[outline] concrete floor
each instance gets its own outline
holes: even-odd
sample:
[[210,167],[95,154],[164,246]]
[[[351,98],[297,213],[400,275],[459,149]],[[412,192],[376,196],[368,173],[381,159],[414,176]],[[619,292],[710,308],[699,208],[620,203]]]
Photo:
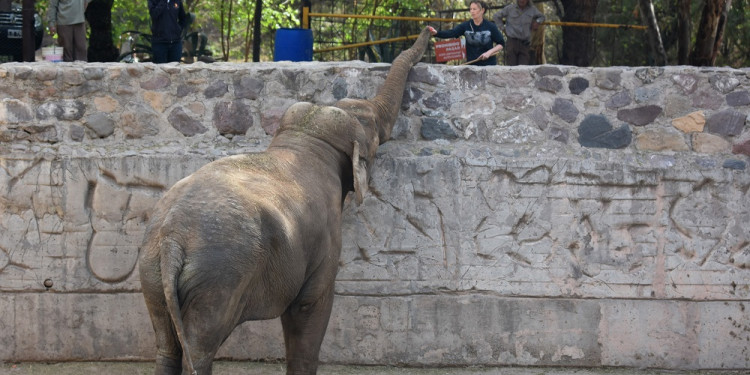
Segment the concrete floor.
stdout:
[[[318,375],[477,375],[481,374],[506,375],[597,375],[601,374],[614,375],[731,375],[750,374],[750,370],[734,371],[679,371],[623,369],[544,368],[522,367],[504,367],[490,368],[486,367],[454,368],[408,368],[384,366],[356,366],[324,365],[318,371]],[[153,364],[141,362],[79,362],[75,363],[0,363],[0,375],[10,374],[15,375],[82,375],[88,374],[125,375],[144,375],[153,373]],[[217,375],[283,375],[285,369],[284,364],[276,363],[239,362],[218,361],[214,363],[213,373]]]

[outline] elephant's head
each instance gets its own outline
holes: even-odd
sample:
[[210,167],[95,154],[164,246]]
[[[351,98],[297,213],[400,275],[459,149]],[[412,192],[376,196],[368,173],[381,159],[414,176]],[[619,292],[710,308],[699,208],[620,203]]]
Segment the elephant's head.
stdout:
[[369,100],[357,99],[343,99],[331,106],[323,107],[308,103],[296,103],[287,110],[281,120],[281,124],[270,146],[288,145],[292,142],[299,145],[306,137],[312,137],[325,142],[338,151],[347,155],[351,161],[353,180],[351,184],[356,194],[357,202],[361,203],[367,187],[367,169],[372,162],[378,145],[388,140],[398,115],[408,74],[412,66],[420,60],[426,50],[430,37],[429,31],[425,27],[411,48],[402,52],[394,61],[384,83],[379,89],[375,97]]

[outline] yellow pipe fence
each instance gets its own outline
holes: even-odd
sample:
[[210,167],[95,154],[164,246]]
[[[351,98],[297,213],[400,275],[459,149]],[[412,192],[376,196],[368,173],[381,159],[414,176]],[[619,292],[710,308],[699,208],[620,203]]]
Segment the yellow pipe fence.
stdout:
[[[406,21],[429,22],[460,22],[467,21],[463,19],[436,18],[416,17],[390,16],[355,15],[349,14],[310,13],[308,7],[303,8],[303,15],[302,28],[309,28],[309,17],[330,18],[347,18],[370,19],[397,20]],[[352,48],[356,48],[374,45],[404,41],[417,38],[420,35],[416,34],[414,35],[385,39],[381,40],[343,45],[342,46],[317,49],[312,52],[319,53],[328,52]],[[541,25],[556,26],[616,28],[646,30],[648,26],[636,25],[608,24],[600,23],[562,22],[546,21]]]

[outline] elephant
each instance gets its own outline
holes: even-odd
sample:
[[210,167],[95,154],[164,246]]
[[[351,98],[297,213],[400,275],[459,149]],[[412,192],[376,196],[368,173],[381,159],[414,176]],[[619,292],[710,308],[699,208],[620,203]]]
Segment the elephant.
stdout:
[[265,151],[222,158],[207,164],[175,184],[161,198],[151,212],[139,260],[139,271],[142,290],[155,334],[156,348],[156,374],[211,374],[213,358],[221,345],[237,325],[249,320],[281,319],[285,346],[287,374],[316,374],[320,349],[333,306],[334,286],[342,244],[341,225],[345,198],[352,191],[357,203],[361,203],[367,188],[367,169],[373,162],[378,145],[388,140],[398,115],[409,71],[423,57],[431,34],[425,28],[412,46],[394,60],[383,84],[371,100],[345,98],[328,107],[305,102],[294,103],[282,116],[279,128]]

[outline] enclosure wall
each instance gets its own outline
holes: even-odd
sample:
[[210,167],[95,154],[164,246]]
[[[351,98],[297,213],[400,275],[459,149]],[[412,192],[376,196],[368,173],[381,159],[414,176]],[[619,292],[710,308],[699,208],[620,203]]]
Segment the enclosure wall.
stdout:
[[[750,368],[750,115],[750,70],[692,68],[456,67],[418,63],[411,72],[392,140],[379,148],[367,196],[360,207],[347,199],[335,304],[320,359],[327,363],[426,365],[500,365],[656,367],[673,369]],[[153,360],[155,352],[153,333],[140,291],[136,260],[150,210],[166,189],[203,165],[222,156],[264,150],[286,109],[297,100],[329,105],[342,97],[370,98],[385,79],[389,64],[313,63],[195,64],[195,65],[22,63],[0,64],[0,352],[0,361]],[[221,358],[244,359],[282,358],[284,354],[279,322],[248,322],[236,330],[220,351]]]

